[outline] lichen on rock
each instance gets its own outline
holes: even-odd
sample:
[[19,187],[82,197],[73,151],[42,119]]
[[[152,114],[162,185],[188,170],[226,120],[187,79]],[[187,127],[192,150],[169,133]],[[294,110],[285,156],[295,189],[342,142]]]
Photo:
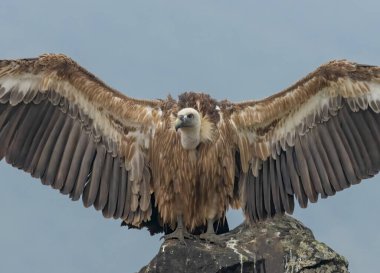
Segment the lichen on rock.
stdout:
[[139,273],[183,272],[192,273],[244,273],[248,272],[253,273],[299,273],[340,272],[344,273],[348,272],[348,261],[323,243],[316,241],[311,231],[300,222],[289,216],[277,216],[271,219],[252,225],[242,224],[230,232],[220,235],[225,244],[225,248],[199,240],[186,240],[186,245],[182,245],[176,240],[168,240],[163,243],[158,253],[148,265],[141,269]]

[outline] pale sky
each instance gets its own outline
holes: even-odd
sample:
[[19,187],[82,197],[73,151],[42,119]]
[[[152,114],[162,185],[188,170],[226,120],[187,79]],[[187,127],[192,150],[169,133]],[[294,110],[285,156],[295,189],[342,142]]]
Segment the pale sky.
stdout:
[[[64,1],[42,0],[0,0],[0,59],[34,57],[46,52],[67,54],[108,84],[131,97],[144,98],[165,98],[169,93],[175,96],[189,90],[206,92],[218,99],[237,101],[263,98],[285,88],[329,60],[343,58],[362,63],[380,65],[379,2],[363,0],[307,1],[197,1],[166,0],[158,1],[122,1],[74,0]],[[86,210],[80,202],[74,202],[24,173],[0,162],[0,214],[2,218],[0,229],[0,272],[14,273],[67,272],[73,273],[86,272],[136,272],[157,253],[160,245],[159,236],[152,237],[145,231],[130,231],[120,227],[120,221],[107,220],[92,208]],[[380,198],[380,176],[348,189],[303,210],[297,208],[294,216],[312,229],[316,238],[330,246],[349,260],[351,273],[377,273],[380,253]],[[243,218],[240,211],[228,214],[231,227],[240,224]]]

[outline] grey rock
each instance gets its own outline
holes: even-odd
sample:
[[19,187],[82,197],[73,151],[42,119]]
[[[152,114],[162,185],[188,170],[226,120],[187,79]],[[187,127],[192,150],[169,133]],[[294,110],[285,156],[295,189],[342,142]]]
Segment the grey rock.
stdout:
[[167,240],[161,246],[159,252],[150,263],[141,269],[138,273],[161,273],[165,272],[186,273],[258,273],[278,273],[282,272],[291,273],[301,272],[306,273],[337,272],[348,273],[348,264],[347,260],[323,243],[316,241],[311,231],[300,222],[289,216],[278,216],[266,221],[251,225],[244,223],[233,230],[220,236],[225,244],[224,247],[198,240],[186,240],[186,246],[175,240]]

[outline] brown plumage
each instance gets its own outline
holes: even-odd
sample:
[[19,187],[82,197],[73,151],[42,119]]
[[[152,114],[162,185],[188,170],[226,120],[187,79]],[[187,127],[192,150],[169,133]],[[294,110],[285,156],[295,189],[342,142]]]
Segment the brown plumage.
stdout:
[[30,173],[52,187],[76,200],[82,197],[85,206],[93,206],[107,217],[121,218],[132,227],[151,226],[152,222],[174,228],[182,223],[190,231],[222,218],[229,206],[242,207],[249,221],[264,219],[278,213],[293,212],[295,196],[301,207],[306,207],[308,201],[315,202],[320,198],[330,196],[377,173],[380,168],[379,148],[380,144],[380,68],[343,61],[333,61],[324,65],[284,91],[263,100],[234,103],[225,100],[220,102],[205,94],[189,92],[180,95],[178,101],[170,97],[165,100],[138,100],[130,98],[109,87],[66,56],[48,54],[35,59],[7,60],[0,61],[0,159],[5,157],[7,162]]

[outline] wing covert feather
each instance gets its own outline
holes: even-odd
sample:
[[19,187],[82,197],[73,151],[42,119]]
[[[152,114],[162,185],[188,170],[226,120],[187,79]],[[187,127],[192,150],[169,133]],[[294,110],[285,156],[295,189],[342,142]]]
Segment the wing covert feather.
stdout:
[[[128,172],[133,173],[134,193],[134,214],[129,216],[131,222],[137,224],[150,218],[150,175],[143,175],[144,166],[149,166],[147,151],[155,128],[162,118],[161,101],[138,100],[126,96],[111,88],[69,58],[63,55],[46,54],[34,59],[0,60],[0,159],[5,158],[7,162],[30,173],[36,178],[40,178],[43,184],[49,185],[76,200],[82,197],[85,207],[94,205],[96,209],[102,210],[105,217],[127,217],[132,202],[130,193],[132,180],[128,180]],[[144,213],[140,213],[140,196]]]
[[[316,202],[319,195],[324,198],[344,189],[378,173],[380,168],[380,67],[363,65],[344,61],[333,61],[324,65],[284,91],[260,101],[252,101],[228,105],[233,109],[228,117],[235,129],[237,139],[244,136],[251,144],[245,154],[249,162],[262,161],[263,166],[256,176],[263,177],[263,191],[245,197],[246,208],[250,207],[250,202],[255,202],[257,212],[248,218],[259,219],[271,209],[269,200],[273,199],[277,213],[279,209],[277,192],[270,192],[278,186],[281,205],[289,214],[294,210],[286,197],[285,193],[296,197],[301,207],[306,207],[308,202]],[[268,167],[274,160],[276,167],[276,175],[270,171],[271,177],[268,178]],[[260,199],[264,200],[265,208],[259,208]],[[239,150],[239,139],[235,143]],[[254,147],[267,147],[267,149],[259,149]],[[251,164],[252,172],[256,172]]]

